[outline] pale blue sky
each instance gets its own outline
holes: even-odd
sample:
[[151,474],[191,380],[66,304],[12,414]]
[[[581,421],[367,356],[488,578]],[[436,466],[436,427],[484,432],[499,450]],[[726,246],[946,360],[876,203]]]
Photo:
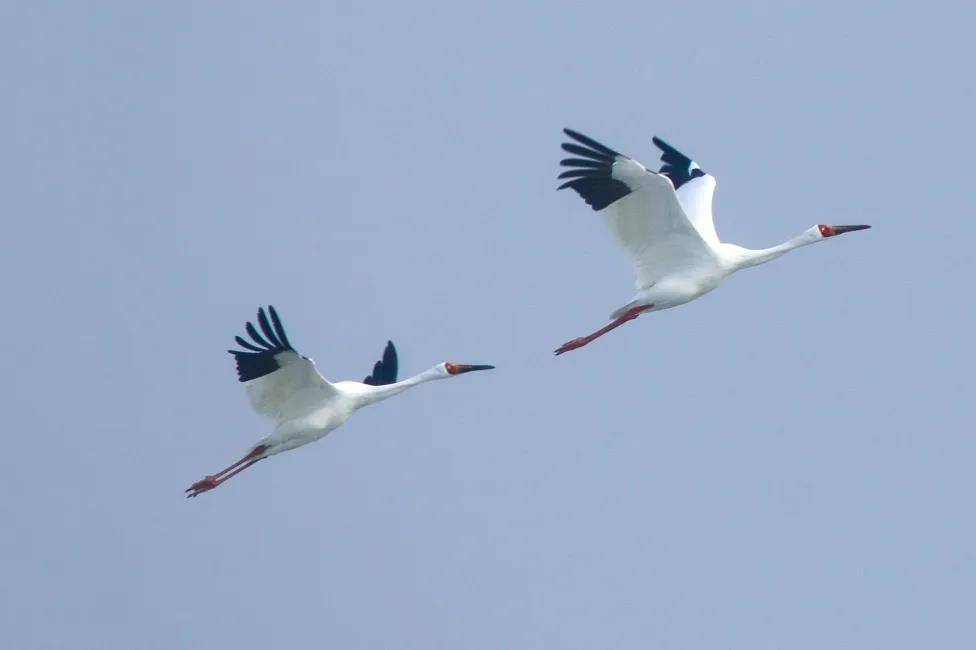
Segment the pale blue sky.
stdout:
[[[773,3],[343,3],[114,3],[10,2],[0,10],[5,235],[0,270],[6,298],[2,502],[0,624],[10,648],[442,648],[949,649],[976,645],[976,526],[973,522],[972,333],[974,115],[973,12],[961,3],[820,3],[796,9]],[[650,164],[656,160],[652,133],[671,141],[719,179],[715,208],[720,237],[750,247],[770,246],[818,222],[875,226],[742,273],[699,302],[639,319],[579,352],[554,359],[554,346],[597,327],[633,294],[631,272],[595,215],[571,192],[555,192],[562,126],[572,126]],[[270,426],[250,411],[226,350],[259,304],[278,307],[294,344],[334,380],[364,377],[389,337],[397,342],[404,375],[444,360],[495,364],[498,369],[424,387],[362,412],[322,442],[266,461],[200,500],[181,498],[188,483],[231,462]]]

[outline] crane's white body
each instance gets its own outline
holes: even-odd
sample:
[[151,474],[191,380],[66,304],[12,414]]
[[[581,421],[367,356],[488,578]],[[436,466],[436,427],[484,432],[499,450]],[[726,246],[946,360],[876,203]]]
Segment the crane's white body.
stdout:
[[570,179],[558,189],[573,188],[593,209],[602,212],[607,226],[634,266],[637,292],[631,301],[611,313],[612,323],[592,334],[569,341],[555,351],[559,354],[583,346],[646,311],[657,311],[681,305],[712,291],[729,275],[741,269],[767,262],[789,251],[844,232],[864,229],[870,226],[838,226],[816,225],[777,246],[765,249],[753,250],[720,241],[713,223],[712,204],[716,181],[692,160],[658,138],[653,140],[662,151],[663,166],[659,172],[650,171],[641,163],[573,130],[564,129],[564,133],[576,141],[562,143],[563,150],[581,157],[563,159],[560,164],[570,168],[558,177]]
[[443,363],[407,379],[387,385],[375,386],[353,381],[328,382],[317,370],[313,360],[299,355],[293,350],[274,355],[281,367],[273,373],[245,382],[245,388],[255,412],[275,419],[274,431],[250,448],[266,447],[263,456],[269,456],[293,449],[318,440],[345,423],[352,414],[363,407],[388,398],[416,385],[429,381],[450,377]]
[[298,354],[291,345],[275,309],[269,305],[268,311],[259,308],[257,321],[261,331],[248,321],[245,328],[251,340],[239,336],[234,338],[241,349],[227,351],[235,356],[239,381],[243,383],[252,406],[257,413],[273,418],[275,424],[273,432],[250,447],[244,457],[216,474],[206,476],[186,490],[188,497],[195,497],[214,488],[234,475],[267,457],[302,446],[320,439],[343,424],[358,409],[393,396],[416,385],[477,370],[493,369],[488,365],[471,365],[443,362],[421,373],[401,381],[396,381],[398,369],[397,353],[392,341],[388,342],[381,359],[373,366],[373,372],[361,382],[347,381],[331,383],[318,372],[312,359]]
[[774,248],[754,250],[719,241],[714,227],[711,205],[716,182],[711,175],[700,176],[684,184],[676,191],[668,177],[648,170],[637,161],[621,157],[613,166],[612,177],[636,189],[604,209],[605,223],[635,267],[637,294],[626,305],[615,311],[612,318],[636,306],[653,306],[646,311],[657,311],[677,306],[698,298],[719,286],[724,279],[736,271],[771,260],[791,250],[824,239],[817,225]]

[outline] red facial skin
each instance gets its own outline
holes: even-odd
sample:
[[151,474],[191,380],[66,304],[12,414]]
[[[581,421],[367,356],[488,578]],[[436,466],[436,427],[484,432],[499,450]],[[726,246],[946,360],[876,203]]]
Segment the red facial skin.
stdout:
[[818,226],[820,232],[823,237],[828,237],[833,236],[837,234],[831,226],[822,224]]

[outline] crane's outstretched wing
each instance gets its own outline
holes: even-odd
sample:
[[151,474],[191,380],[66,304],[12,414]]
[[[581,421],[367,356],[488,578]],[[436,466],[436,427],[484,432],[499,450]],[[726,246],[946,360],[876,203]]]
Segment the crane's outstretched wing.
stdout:
[[379,386],[395,383],[397,379],[398,367],[398,359],[396,350],[392,341],[388,341],[383,353],[382,359],[376,362],[373,369],[372,374],[364,378],[363,383],[368,385]]
[[561,145],[565,151],[583,157],[563,159],[561,165],[571,168],[558,177],[571,179],[557,189],[572,188],[595,210],[606,209],[606,223],[635,266],[638,290],[649,287],[662,277],[686,268],[717,263],[715,254],[686,216],[678,199],[671,181],[667,176],[650,171],[640,163],[570,129],[564,129],[564,133],[583,145],[568,142]]
[[719,242],[713,221],[712,203],[716,182],[714,177],[703,171],[697,163],[655,135],[651,141],[662,150],[660,173],[667,176],[673,183],[678,199],[686,215],[701,236],[711,245],[717,246]]
[[320,375],[311,360],[298,354],[292,347],[274,307],[269,306],[267,315],[263,307],[259,309],[257,318],[261,332],[249,321],[244,328],[252,341],[246,340],[240,336],[235,337],[236,342],[245,350],[227,350],[235,357],[239,381],[244,383],[253,408],[258,413],[270,416],[279,422],[306,413],[337,394],[333,386]]

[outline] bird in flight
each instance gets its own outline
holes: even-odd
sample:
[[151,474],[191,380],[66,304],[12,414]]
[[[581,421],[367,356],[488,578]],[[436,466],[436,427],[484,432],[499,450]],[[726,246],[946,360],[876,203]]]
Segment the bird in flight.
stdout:
[[249,321],[244,327],[251,340],[238,336],[234,339],[242,349],[228,351],[235,357],[239,381],[243,383],[255,412],[273,418],[275,425],[273,432],[251,447],[241,459],[218,473],[206,476],[186,489],[187,497],[195,497],[216,487],[243,470],[268,457],[316,441],[340,426],[358,409],[393,396],[407,389],[425,382],[457,376],[473,371],[493,369],[492,365],[473,365],[445,362],[404,380],[397,382],[398,364],[397,352],[392,341],[387,343],[381,360],[376,362],[371,373],[360,382],[352,381],[329,382],[317,371],[313,360],[296,352],[289,341],[275,308],[270,306],[267,311],[260,307],[256,317],[260,331]]
[[557,189],[572,188],[596,211],[604,211],[605,222],[635,268],[637,292],[631,301],[614,311],[609,324],[591,334],[568,341],[554,351],[558,355],[582,347],[645,312],[663,310],[689,302],[713,290],[727,277],[738,270],[765,263],[799,247],[823,241],[841,234],[871,228],[867,225],[815,225],[777,246],[755,250],[719,241],[712,219],[712,199],[717,181],[695,162],[659,138],[653,137],[654,144],[662,150],[662,166],[658,172],[651,171],[639,162],[571,129],[563,130],[574,142],[562,143],[562,150],[579,157],[564,158],[560,164],[569,169],[558,176],[567,180]]

